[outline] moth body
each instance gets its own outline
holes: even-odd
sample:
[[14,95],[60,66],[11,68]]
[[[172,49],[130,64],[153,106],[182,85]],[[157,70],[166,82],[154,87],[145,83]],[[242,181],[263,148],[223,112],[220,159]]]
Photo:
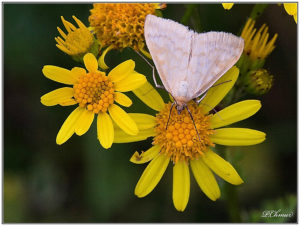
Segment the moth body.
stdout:
[[187,81],[181,81],[175,85],[178,87],[175,87],[174,97],[176,102],[176,108],[179,114],[183,110],[186,105],[186,104],[189,100],[188,93],[188,85]]

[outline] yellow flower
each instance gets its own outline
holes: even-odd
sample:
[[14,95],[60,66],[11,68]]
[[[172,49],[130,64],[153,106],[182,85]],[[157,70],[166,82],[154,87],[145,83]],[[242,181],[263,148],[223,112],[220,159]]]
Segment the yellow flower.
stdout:
[[264,23],[257,32],[255,27],[254,29],[255,21],[250,18],[249,18],[244,27],[242,31],[241,36],[244,40],[245,42],[244,53],[248,55],[249,56],[251,60],[261,59],[265,59],[274,49],[275,48],[274,44],[278,36],[277,32],[270,41],[268,41],[269,37],[268,28]]
[[234,3],[222,3],[222,5],[225,10],[229,10],[233,7]]
[[58,26],[57,28],[59,32],[62,37],[56,37],[55,39],[57,43],[56,46],[61,50],[67,54],[80,60],[87,52],[91,52],[97,55],[99,50],[99,45],[92,34],[84,24],[78,19],[74,16],[73,17],[79,27],[77,29],[74,25],[67,21],[62,17],[61,18],[62,21],[67,31],[66,35]]
[[115,49],[122,49],[128,47],[138,50],[143,49],[144,45],[144,23],[146,15],[151,14],[156,14],[156,9],[160,9],[166,6],[164,5],[166,4],[152,3],[96,3],[93,5],[93,9],[90,10],[91,14],[89,18],[90,26],[94,28],[98,39],[103,46],[111,46]]
[[46,77],[54,81],[73,86],[69,87],[60,88],[46,94],[41,97],[41,103],[47,106],[53,106],[58,104],[64,106],[79,104],[79,106],[71,113],[62,126],[57,135],[56,141],[59,145],[65,142],[75,133],[80,136],[87,132],[92,123],[94,118],[94,114],[97,114],[97,126],[98,138],[101,145],[105,148],[111,147],[114,137],[114,127],[113,122],[127,134],[134,135],[138,134],[138,128],[136,124],[133,120],[124,110],[114,103],[115,102],[128,108],[132,103],[129,97],[122,93],[136,89],[146,82],[145,76],[134,71],[135,65],[134,61],[128,60],[120,64],[110,71],[108,75],[98,70],[98,64],[96,59],[93,54],[89,53],[84,56],[83,60],[88,73],[84,68],[76,67],[70,70],[50,65],[43,66],[43,73]]
[[[216,106],[230,90],[237,79],[239,71],[236,67],[232,67],[217,83],[232,81],[232,82],[211,88],[199,106],[192,102],[188,106],[193,116],[200,139],[198,137],[191,118],[186,110],[182,111],[180,115],[173,109],[167,129],[166,128],[167,121],[170,113],[170,103],[165,104],[162,99],[158,94],[154,95],[152,103],[149,96],[142,100],[150,106],[155,106],[154,109],[159,111],[155,117],[147,114],[131,114],[132,118],[136,121],[140,131],[137,136],[129,136],[120,130],[116,130],[115,138],[114,142],[119,143],[133,142],[145,139],[150,136],[154,137],[153,142],[153,147],[146,151],[140,154],[137,152],[131,157],[130,161],[137,164],[141,164],[151,161],[144,171],[135,188],[135,194],[139,197],[143,197],[147,195],[157,186],[171,160],[173,163],[173,201],[175,208],[179,211],[184,211],[189,200],[190,188],[190,167],[198,184],[207,197],[214,201],[220,197],[220,190],[212,171],[229,183],[236,185],[243,183],[243,181],[231,164],[223,159],[211,149],[215,144],[231,146],[253,145],[265,141],[265,133],[255,130],[244,128],[220,128],[245,119],[253,115],[260,109],[261,105],[260,101],[256,100],[247,100],[236,103],[222,110],[215,114],[209,114],[210,110]],[[139,89],[137,93],[140,98],[145,96],[150,90],[153,94],[156,91],[147,83],[148,88],[144,86],[143,90]]]
[[297,23],[297,3],[284,3],[284,7],[286,11],[289,15],[293,16],[296,23]]
[[92,12],[89,18],[90,25],[96,34],[97,38],[103,47],[107,47],[101,54],[101,56],[98,61],[101,68],[108,69],[104,59],[108,51],[115,49],[121,50],[127,47],[130,47],[141,52],[147,57],[151,58],[150,54],[144,49],[145,44],[144,33],[144,22],[147,15],[152,14],[159,15],[158,9],[166,8],[166,4],[158,3],[95,3],[90,11]]

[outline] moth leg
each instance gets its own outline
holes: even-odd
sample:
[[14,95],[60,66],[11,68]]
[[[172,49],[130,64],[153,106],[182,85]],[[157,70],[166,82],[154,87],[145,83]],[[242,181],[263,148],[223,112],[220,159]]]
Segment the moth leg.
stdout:
[[165,87],[161,85],[158,84],[156,80],[155,73],[155,67],[141,54],[137,51],[134,51],[145,61],[146,61],[147,64],[152,68],[152,72],[153,80],[155,84],[156,88],[166,89],[165,88]]
[[[196,98],[194,99],[192,100],[194,100],[196,104],[200,104],[200,103],[204,98],[206,95],[208,91],[208,89],[203,96],[201,98],[197,100]],[[228,82],[231,82],[233,80],[229,80],[222,82],[218,84],[216,84],[210,87],[209,89],[210,89],[217,86],[221,85]]]
[[166,130],[167,130],[169,122],[171,116],[172,110],[174,106],[175,102],[173,102],[170,108],[169,116],[167,122],[166,126]]
[[223,121],[222,116],[221,118],[220,114],[218,114],[217,110],[209,105],[205,103],[200,103],[203,98],[204,98],[206,94],[198,100],[194,99],[193,99],[196,104],[202,104],[207,106],[211,108],[211,110],[213,110],[216,115]]
[[193,118],[192,114],[189,109],[187,105],[186,108],[193,122],[194,127],[197,133],[198,138],[199,140],[199,142],[201,142],[199,134],[197,128],[195,124],[194,118]]
[[193,99],[198,106],[202,100],[203,100],[207,93],[206,91],[205,94],[199,99],[195,99],[197,98]]
[[165,87],[161,85],[158,84],[155,77],[155,69],[153,66],[152,70],[153,68],[153,75],[152,73],[153,78],[156,88],[158,88],[165,89]]

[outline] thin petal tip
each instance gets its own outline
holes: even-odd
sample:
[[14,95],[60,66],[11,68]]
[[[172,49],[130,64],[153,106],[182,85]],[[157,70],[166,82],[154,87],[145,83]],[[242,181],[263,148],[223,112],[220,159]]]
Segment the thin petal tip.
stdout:
[[62,145],[64,142],[60,139],[57,138],[56,141],[57,146],[58,145]]
[[145,195],[136,188],[134,192],[134,193],[138,198],[142,198],[146,196],[147,195]]
[[111,148],[112,144],[113,143],[103,142],[98,139],[99,142],[102,147],[107,150],[107,149]]
[[138,152],[137,150],[132,156],[129,161],[133,163],[138,164],[141,159],[141,156]]
[[175,205],[176,210],[180,212],[184,212],[185,208],[177,208]]

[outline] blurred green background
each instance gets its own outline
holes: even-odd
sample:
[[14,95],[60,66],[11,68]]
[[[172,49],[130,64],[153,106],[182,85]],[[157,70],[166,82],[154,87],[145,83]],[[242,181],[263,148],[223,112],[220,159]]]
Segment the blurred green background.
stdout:
[[[200,190],[192,175],[190,200],[184,213],[176,212],[172,202],[172,163],[168,168],[161,181],[153,192],[142,200],[133,195],[134,188],[146,165],[134,165],[128,161],[135,151],[148,149],[151,145],[151,139],[141,142],[120,145],[115,143],[110,150],[105,150],[100,146],[96,137],[96,125],[95,121],[89,131],[81,137],[75,135],[67,142],[59,147],[55,142],[56,136],[62,124],[74,107],[45,107],[40,102],[40,96],[62,85],[45,78],[41,72],[43,65],[55,65],[70,69],[79,64],[55,47],[54,37],[58,35],[57,26],[63,28],[60,16],[73,23],[71,16],[75,15],[87,25],[91,4],[7,4],[3,5],[4,41],[4,200],[4,222],[230,222],[223,196],[215,202],[210,201]],[[288,219],[268,219],[275,222],[282,220],[296,222],[297,154],[297,113],[297,26],[291,16],[287,15],[283,7],[276,4],[269,6],[257,21],[256,27],[260,27],[263,23],[268,23],[270,35],[279,34],[276,44],[276,48],[268,58],[265,67],[274,74],[275,82],[270,92],[262,98],[262,109],[255,115],[249,119],[236,125],[261,130],[268,134],[265,142],[256,146],[231,148],[230,152],[236,153],[239,157],[235,166],[245,182],[238,189],[241,215],[244,222],[263,222],[267,219],[260,218],[262,211],[281,208],[283,213],[294,212],[293,217]],[[238,33],[249,15],[253,5],[243,4],[235,4],[230,11],[225,11],[220,4],[200,4],[192,18],[199,18],[203,31],[217,30]],[[136,71],[145,74],[152,83],[150,68],[129,48],[120,53],[112,50],[107,56],[107,64],[113,67],[130,57],[136,61]],[[186,6],[178,4],[168,4],[163,13],[164,17],[179,21],[183,16]],[[130,93],[135,103],[126,112],[136,112],[155,113]],[[195,23],[189,23],[190,27],[195,29]],[[225,181],[219,180],[221,188]],[[159,91],[166,98],[166,93]]]

